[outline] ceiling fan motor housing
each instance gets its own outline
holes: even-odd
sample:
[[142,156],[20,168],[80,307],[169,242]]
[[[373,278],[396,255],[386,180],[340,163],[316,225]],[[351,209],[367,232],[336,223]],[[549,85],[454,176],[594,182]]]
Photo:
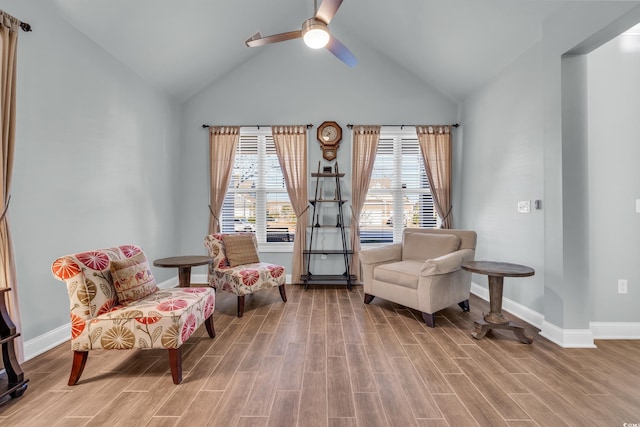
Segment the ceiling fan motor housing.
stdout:
[[314,17],[306,20],[302,25],[302,36],[305,43],[308,46],[314,49],[319,49],[325,47],[329,41],[330,35],[326,23],[319,19]]

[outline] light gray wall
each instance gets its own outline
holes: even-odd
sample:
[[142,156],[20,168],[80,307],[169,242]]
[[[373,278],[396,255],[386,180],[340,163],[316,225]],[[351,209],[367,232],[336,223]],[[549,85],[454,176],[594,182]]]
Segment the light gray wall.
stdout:
[[[0,7],[7,12],[30,23],[34,30],[30,33],[20,32],[18,50],[17,131],[11,205],[9,213],[17,264],[18,288],[24,340],[32,339],[69,322],[69,302],[65,286],[52,277],[49,266],[56,257],[71,253],[129,243],[139,244],[151,259],[176,253],[177,247],[177,201],[180,159],[178,143],[179,108],[171,105],[167,99],[81,34],[59,19],[44,2],[3,2]],[[154,268],[154,273],[160,281],[176,275],[175,271]]]
[[[588,244],[595,245],[584,235],[593,231],[589,226],[587,185],[586,124],[584,116],[586,106],[584,60],[578,57],[561,59],[563,55],[586,40],[596,44],[596,35],[603,35],[606,29],[638,16],[637,2],[589,3],[567,4],[545,22],[540,42],[516,60],[491,83],[463,102],[460,109],[463,134],[462,215],[460,225],[478,230],[478,247],[477,258],[516,262],[536,268],[536,275],[526,279],[514,279],[513,284],[505,284],[505,296],[544,315],[547,322],[564,329],[587,329],[589,321],[594,319],[589,312],[592,300],[601,296],[611,302],[614,295],[590,294]],[[542,198],[542,211],[526,215],[515,213],[517,200],[530,200]],[[610,320],[631,319],[633,315],[621,315],[612,303],[599,304],[611,308],[606,317]],[[486,279],[474,277],[475,282],[486,283]],[[605,168],[617,168],[610,161]],[[628,196],[629,204],[635,196]]]
[[[640,9],[637,2],[573,2],[565,5],[544,24],[542,41],[543,49],[544,141],[545,259],[545,282],[544,315],[547,322],[565,329],[588,329],[590,301],[584,301],[589,285],[584,276],[572,274],[579,269],[589,271],[583,247],[578,246],[586,242],[577,237],[586,222],[585,201],[583,181],[564,181],[564,177],[584,175],[585,164],[573,161],[575,157],[584,157],[585,138],[580,136],[563,140],[571,131],[571,120],[563,121],[563,103],[579,106],[582,101],[571,99],[570,89],[562,84],[569,76],[562,71],[562,55],[573,50],[584,52],[595,48],[606,41],[605,37],[616,31],[618,35],[632,23],[640,21]],[[579,65],[574,63],[576,78],[584,81]],[[579,91],[574,93],[577,98],[584,98]],[[575,124],[582,127],[582,121]]]
[[[529,214],[517,213],[517,201],[543,199],[542,96],[540,92],[542,77],[540,65],[542,56],[541,45],[537,44],[519,58],[492,83],[465,101],[461,107],[463,135],[462,192],[462,227],[475,230],[478,235],[476,259],[510,262],[532,266],[538,274],[530,278],[505,279],[504,295],[539,312],[543,312],[544,272],[544,251],[543,240],[544,224],[542,211],[533,209]],[[486,286],[487,280],[485,276],[473,275],[474,282]]]
[[[640,297],[640,214],[635,213],[635,199],[640,199],[640,169],[638,165],[640,154],[640,72],[640,36],[622,36],[606,44],[588,55],[588,110],[589,122],[588,161],[590,196],[588,210],[589,215],[590,269],[591,298],[593,307],[592,320],[602,322],[627,321],[640,321],[640,312],[637,308],[637,302]],[[628,294],[617,294],[617,279],[628,279]]]
[[588,124],[587,109],[586,55],[566,54],[561,58],[562,116],[562,183],[563,205],[563,273],[564,277],[561,283],[564,290],[571,290],[573,295],[570,303],[563,304],[564,318],[571,321],[576,327],[583,328],[589,323],[589,251],[588,204],[589,197],[588,180],[587,128]]
[[[406,70],[395,65],[384,56],[356,40],[344,36],[340,39],[353,51],[360,63],[351,70],[326,50],[314,51],[307,48],[298,40],[263,47],[258,55],[209,87],[183,105],[183,171],[184,181],[182,204],[185,208],[180,232],[183,251],[190,253],[203,253],[203,239],[207,231],[208,209],[208,132],[200,127],[204,124],[252,125],[261,124],[311,124],[315,126],[309,133],[308,147],[310,171],[315,171],[321,158],[320,147],[316,139],[316,129],[324,120],[334,120],[343,127],[343,139],[338,152],[338,160],[341,170],[346,172],[344,197],[350,198],[351,133],[346,124],[385,124],[454,123],[457,117],[457,105],[430,87]],[[261,259],[282,264],[289,269],[291,264],[291,254],[261,254]],[[315,183],[310,182],[308,190],[313,191]]]

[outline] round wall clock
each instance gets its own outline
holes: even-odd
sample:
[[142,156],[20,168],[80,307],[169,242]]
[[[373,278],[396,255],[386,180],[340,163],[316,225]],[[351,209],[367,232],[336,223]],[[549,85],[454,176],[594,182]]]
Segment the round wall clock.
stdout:
[[330,161],[337,157],[337,150],[342,137],[342,128],[334,121],[325,121],[317,128],[317,138],[322,148],[323,158]]

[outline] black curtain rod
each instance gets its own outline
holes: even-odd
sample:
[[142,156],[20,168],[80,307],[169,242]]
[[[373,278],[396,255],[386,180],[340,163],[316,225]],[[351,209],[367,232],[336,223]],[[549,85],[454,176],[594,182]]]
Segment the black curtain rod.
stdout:
[[31,32],[32,30],[31,25],[25,22],[23,22],[16,18],[1,10],[0,11],[0,12],[12,19],[14,19],[18,22],[21,29],[26,32]]
[[[257,127],[259,130],[260,128],[261,127],[270,127],[274,125],[272,125],[241,125],[238,127]],[[204,128],[208,128],[212,126],[213,125],[204,124],[200,127]],[[308,124],[306,125],[307,129],[313,128],[313,124]],[[275,125],[276,126],[281,126],[279,125]]]
[[[380,126],[396,127],[400,127],[401,129],[406,126],[424,126],[422,125],[409,125],[404,124],[400,125],[382,125]],[[460,125],[458,123],[454,123],[456,124],[449,125],[455,128],[458,128]],[[352,129],[354,125],[352,124],[347,124],[348,129]],[[434,125],[437,126],[439,125]]]

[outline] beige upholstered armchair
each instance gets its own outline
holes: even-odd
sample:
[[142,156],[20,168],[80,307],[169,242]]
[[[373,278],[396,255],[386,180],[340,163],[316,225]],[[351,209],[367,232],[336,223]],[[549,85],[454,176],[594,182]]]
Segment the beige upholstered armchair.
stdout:
[[471,273],[461,269],[461,263],[475,259],[476,232],[466,230],[406,228],[403,233],[403,242],[374,248],[361,250],[360,257],[363,273],[362,278],[365,292],[364,303],[369,304],[375,296],[421,311],[426,324],[431,327],[435,327],[435,313],[453,304],[457,303],[463,310],[468,311],[471,282]]

